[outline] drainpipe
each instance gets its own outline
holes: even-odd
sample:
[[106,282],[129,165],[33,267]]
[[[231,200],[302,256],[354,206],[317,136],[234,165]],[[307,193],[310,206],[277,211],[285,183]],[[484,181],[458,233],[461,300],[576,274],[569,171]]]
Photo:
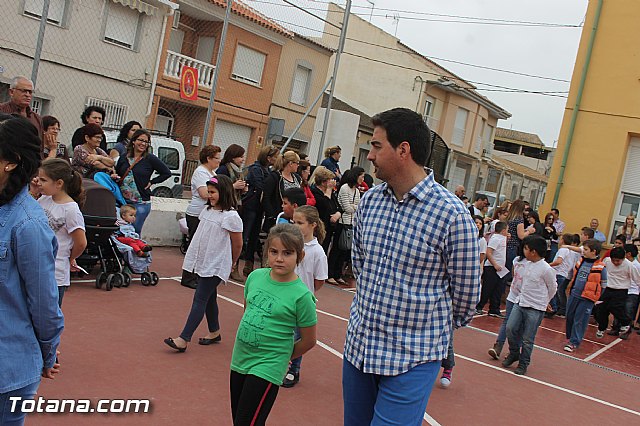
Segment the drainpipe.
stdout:
[[165,0],[159,0],[159,2],[167,6],[169,9],[168,13],[164,13],[162,27],[160,36],[153,77],[152,83],[150,91],[150,97],[147,110],[146,117],[148,118],[151,113],[155,91],[157,84],[158,75],[160,63],[160,60],[162,52],[166,30],[168,16],[173,16],[175,11],[179,8],[178,4]]
[[598,0],[598,4],[596,9],[593,26],[591,31],[590,38],[588,43],[587,50],[575,103],[573,110],[566,144],[564,149],[562,162],[560,168],[560,172],[551,208],[557,208],[557,205],[561,188],[562,188],[564,175],[572,141],[574,135],[575,127],[583,93],[592,53],[599,22],[601,12],[603,4],[603,0]]

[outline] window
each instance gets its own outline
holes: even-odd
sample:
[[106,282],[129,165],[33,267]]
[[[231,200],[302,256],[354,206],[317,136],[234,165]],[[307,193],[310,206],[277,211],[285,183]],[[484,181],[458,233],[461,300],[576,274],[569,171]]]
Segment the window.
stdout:
[[169,42],[168,49],[169,50],[176,53],[181,53],[185,33],[181,30],[177,29],[172,29],[170,34],[170,38]]
[[99,106],[105,109],[106,115],[103,125],[106,128],[119,129],[127,122],[128,106],[105,100],[89,97],[84,107],[93,106],[91,105]]
[[240,81],[259,86],[261,82],[266,56],[266,55],[242,45],[238,45],[236,51],[232,74],[232,78]]
[[292,103],[304,106],[306,104],[308,93],[308,89],[311,78],[311,69],[308,68],[299,64],[298,64],[295,69],[290,99]]
[[117,4],[110,3],[107,12],[105,29],[104,34],[104,40],[117,45],[131,49],[135,48],[139,27],[141,14],[137,11],[128,7]]
[[455,125],[452,139],[452,143],[458,146],[463,146],[465,138],[466,132],[466,125],[469,113],[466,109],[462,108],[458,108],[455,121]]
[[499,170],[493,168],[489,168],[486,186],[485,190],[489,192],[497,192],[498,188],[498,185],[500,174]]
[[[47,22],[58,25],[62,25],[65,15],[67,0],[50,0],[47,16]],[[24,14],[27,16],[34,17],[40,19],[42,15],[44,4],[44,0],[25,0],[24,5]]]
[[196,59],[202,62],[209,64],[213,64],[213,56],[215,45],[215,38],[206,36],[199,36],[198,41],[196,53]]
[[427,117],[433,117],[434,110],[435,100],[433,97],[427,96],[426,101],[425,99],[424,116]]
[[179,170],[179,154],[177,150],[173,148],[165,147],[159,147],[158,150],[157,156],[160,160],[164,162],[170,170]]

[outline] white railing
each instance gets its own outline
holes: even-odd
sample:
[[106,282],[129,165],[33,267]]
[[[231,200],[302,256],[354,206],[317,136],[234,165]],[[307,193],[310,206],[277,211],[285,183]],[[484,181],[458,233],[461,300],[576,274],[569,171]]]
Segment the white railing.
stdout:
[[168,50],[167,53],[167,59],[164,71],[164,75],[170,77],[175,78],[179,80],[181,76],[181,71],[183,66],[187,66],[192,67],[198,70],[198,81],[199,85],[209,89],[212,87],[215,66],[178,53]]

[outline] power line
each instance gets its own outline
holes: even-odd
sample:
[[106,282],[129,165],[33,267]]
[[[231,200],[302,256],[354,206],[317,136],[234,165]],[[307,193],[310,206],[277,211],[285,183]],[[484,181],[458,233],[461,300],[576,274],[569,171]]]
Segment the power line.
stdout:
[[[386,8],[376,8],[380,11],[402,13],[408,14],[409,16],[400,16],[400,19],[414,20],[435,22],[464,23],[489,25],[508,26],[541,27],[564,28],[581,28],[581,25],[556,23],[501,19],[495,18],[485,18],[469,16],[423,12]],[[249,0],[255,3],[259,3],[285,7],[292,7],[301,8],[285,0],[285,4],[262,0]],[[304,10],[314,10],[326,12],[334,12],[338,13],[338,11],[330,11],[324,8],[304,7]],[[410,16],[411,15],[432,16],[440,18],[451,18],[449,19],[441,19],[427,18],[416,16]],[[368,15],[379,17],[387,17],[387,14],[374,14]],[[371,9],[370,7],[354,5],[352,7]],[[329,4],[331,2],[315,1],[315,3]]]
[[[503,89],[515,91],[522,93],[530,93],[554,96],[558,93],[569,93],[566,91],[561,91],[557,92],[551,91],[531,91],[486,83],[470,81],[466,79],[462,80],[470,83],[484,85],[492,87],[491,91],[500,91],[498,89]],[[390,63],[370,58],[346,51],[344,53],[349,55],[376,62],[380,62],[388,65],[411,70],[431,75],[435,77],[441,77],[441,74]],[[405,53],[422,57],[419,53],[407,51],[402,49],[397,49],[347,37],[348,40],[354,41],[398,51]],[[530,75],[507,70],[502,70],[495,68],[493,70],[512,74],[516,74],[543,79],[566,82],[570,82],[569,81],[546,77]],[[272,18],[271,19],[280,23],[294,26],[309,30],[321,32],[320,31],[312,28],[278,19]],[[450,60],[450,62],[460,63],[466,65],[482,68],[492,69],[490,67],[478,66]],[[433,59],[444,60],[439,58],[435,58]],[[481,90],[490,90],[488,89],[478,89]]]

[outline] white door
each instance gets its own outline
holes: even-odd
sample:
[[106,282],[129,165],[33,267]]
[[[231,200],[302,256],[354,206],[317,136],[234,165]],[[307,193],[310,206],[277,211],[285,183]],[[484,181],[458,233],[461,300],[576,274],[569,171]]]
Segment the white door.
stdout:
[[213,144],[221,147],[223,156],[226,149],[232,144],[236,144],[242,146],[248,151],[249,144],[253,128],[221,120],[216,120],[213,139]]

